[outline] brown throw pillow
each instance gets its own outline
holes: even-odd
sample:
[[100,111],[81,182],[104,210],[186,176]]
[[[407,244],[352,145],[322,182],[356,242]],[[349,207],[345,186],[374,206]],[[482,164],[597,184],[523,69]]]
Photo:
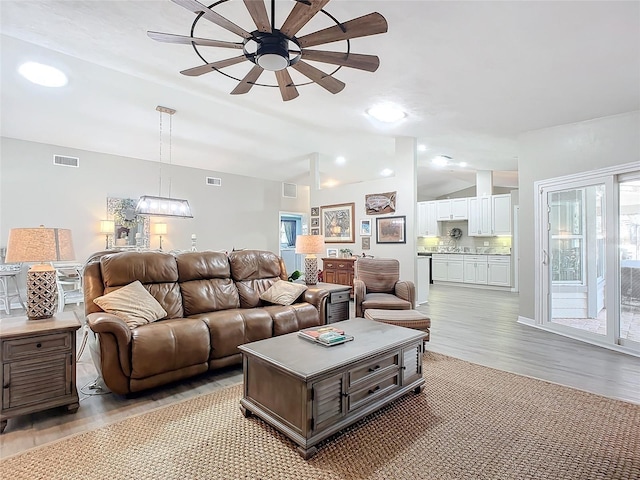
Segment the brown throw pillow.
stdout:
[[136,281],[110,293],[97,298],[93,300],[100,308],[106,312],[113,314],[121,318],[126,322],[130,329],[158,320],[165,317],[167,313],[157,301],[144,287],[140,281]]
[[271,303],[283,305],[290,305],[307,289],[306,285],[298,284],[281,280],[278,280],[267,290],[260,296],[261,299]]

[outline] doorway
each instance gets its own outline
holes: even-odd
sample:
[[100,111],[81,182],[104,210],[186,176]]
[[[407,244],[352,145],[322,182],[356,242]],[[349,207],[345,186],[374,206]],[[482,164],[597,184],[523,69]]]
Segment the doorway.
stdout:
[[306,227],[303,222],[303,214],[295,213],[287,213],[281,212],[279,222],[280,222],[279,235],[279,254],[283,259],[288,275],[297,270],[302,272],[302,263],[301,256],[295,253],[296,236],[303,234],[303,231]]
[[551,330],[603,345],[619,345],[640,353],[640,171],[600,174],[585,174],[583,179],[576,175],[571,180],[540,182],[539,225],[540,250],[541,268],[538,297],[541,306],[535,322]]

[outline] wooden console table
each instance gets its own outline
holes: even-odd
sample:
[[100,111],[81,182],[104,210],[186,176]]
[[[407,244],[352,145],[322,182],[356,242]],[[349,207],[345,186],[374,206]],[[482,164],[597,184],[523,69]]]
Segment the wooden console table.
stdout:
[[240,401],[242,413],[246,416],[254,414],[298,444],[298,451],[306,460],[314,455],[319,442],[379,409],[408,392],[420,393],[425,381],[422,375],[423,332],[358,318],[332,324],[354,337],[354,341],[328,347],[300,338],[296,332],[242,345],[239,348],[243,355],[243,397]]
[[25,316],[0,319],[0,352],[2,363],[1,379],[3,388],[0,412],[0,434],[6,427],[8,418],[32,413],[59,406],[66,406],[68,412],[75,413],[79,407],[79,399],[76,387],[76,332],[80,327],[80,323],[72,312],[64,312],[43,320],[28,320]]

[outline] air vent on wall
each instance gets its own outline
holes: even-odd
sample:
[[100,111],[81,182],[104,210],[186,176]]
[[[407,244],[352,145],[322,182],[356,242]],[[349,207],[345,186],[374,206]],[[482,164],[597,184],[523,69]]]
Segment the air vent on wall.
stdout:
[[212,186],[221,186],[221,178],[211,177],[206,177],[206,184]]
[[59,155],[53,155],[53,161],[54,165],[61,166],[72,167],[79,168],[79,158],[75,157],[71,157]]
[[283,183],[283,197],[290,198],[297,198],[297,185],[295,184],[287,183]]

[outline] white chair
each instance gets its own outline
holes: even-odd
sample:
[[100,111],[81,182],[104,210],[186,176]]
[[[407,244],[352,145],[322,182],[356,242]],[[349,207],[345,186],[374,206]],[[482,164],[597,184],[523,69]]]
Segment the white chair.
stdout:
[[56,278],[58,290],[58,312],[62,312],[67,304],[74,304],[79,305],[84,302],[83,284],[82,273],[83,265],[76,263],[51,263],[56,270]]
[[[10,315],[12,299],[16,298],[23,309],[26,309],[25,305],[20,295],[18,284],[16,277],[20,274],[21,268],[21,264],[4,264],[0,266],[0,309],[4,310],[7,315]],[[10,283],[13,283],[14,290],[11,289]]]

